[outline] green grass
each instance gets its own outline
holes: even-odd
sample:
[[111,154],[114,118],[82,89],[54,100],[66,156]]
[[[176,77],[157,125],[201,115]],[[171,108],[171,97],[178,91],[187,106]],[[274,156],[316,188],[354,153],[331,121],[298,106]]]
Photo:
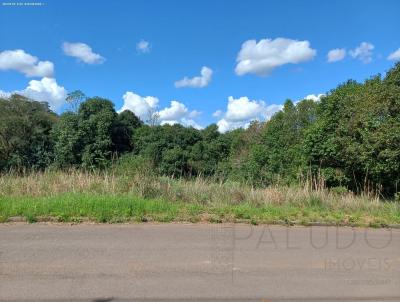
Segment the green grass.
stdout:
[[149,199],[129,193],[122,194],[98,193],[59,193],[51,196],[0,196],[0,221],[4,222],[14,216],[23,216],[29,222],[48,220],[63,222],[76,222],[89,221],[105,223],[140,222],[209,222],[213,223],[241,221],[256,224],[301,224],[306,225],[313,222],[325,222],[339,225],[372,226],[376,227],[394,224],[400,224],[400,209],[398,203],[390,202],[382,203],[377,206],[353,208],[349,207],[340,207],[324,204],[311,199],[307,202],[297,203],[291,202],[280,204],[267,203],[261,204],[256,204],[252,202],[243,202],[236,204],[221,202],[202,203],[198,202],[170,201],[162,199]]
[[10,217],[22,216],[29,222],[49,220],[63,222],[81,222],[88,221],[108,223],[134,222],[209,222],[213,223],[241,221],[256,224],[270,223],[279,224],[301,224],[305,225],[315,222],[329,223],[340,225],[370,226],[377,227],[400,223],[400,200],[383,200],[377,196],[366,194],[357,195],[350,192],[325,189],[313,190],[308,186],[280,186],[276,185],[263,188],[256,188],[235,182],[218,183],[208,179],[199,178],[191,180],[156,177],[148,174],[132,173],[88,172],[76,170],[69,171],[50,171],[30,173],[23,175],[9,174],[0,174],[0,222],[7,222]]

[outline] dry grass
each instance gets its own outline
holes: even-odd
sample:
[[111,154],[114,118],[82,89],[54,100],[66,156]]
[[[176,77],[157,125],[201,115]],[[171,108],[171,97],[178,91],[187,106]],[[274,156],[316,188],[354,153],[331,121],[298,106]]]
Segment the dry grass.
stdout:
[[0,175],[0,197],[51,197],[66,193],[103,194],[111,195],[132,194],[144,198],[158,198],[171,201],[206,204],[214,203],[233,204],[249,203],[255,206],[261,206],[266,204],[277,205],[288,204],[310,206],[324,206],[337,209],[343,208],[350,209],[367,209],[380,207],[383,203],[377,196],[361,195],[356,195],[350,192],[336,193],[323,188],[311,190],[309,186],[272,186],[265,188],[254,188],[242,184],[229,182],[225,183],[217,183],[200,177],[194,180],[174,179],[163,177],[154,177],[142,174],[124,175],[118,175],[108,172],[87,172],[76,170],[71,170],[66,172],[58,171],[51,171],[32,173],[21,176],[10,174]]
[[210,180],[199,178],[193,180],[175,179],[154,176],[144,173],[117,174],[108,172],[87,173],[83,171],[71,170],[66,172],[52,171],[22,175],[5,174],[0,176],[0,221],[5,221],[14,216],[21,216],[32,222],[48,216],[58,221],[72,221],[76,222],[90,220],[101,222],[162,221],[190,221],[229,222],[244,220],[254,223],[287,223],[308,224],[315,221],[346,225],[381,226],[400,223],[400,208],[398,202],[383,201],[376,197],[365,195],[357,195],[347,192],[337,193],[321,188],[312,190],[307,186],[301,187],[273,186],[266,188],[255,188],[237,183],[217,183]]

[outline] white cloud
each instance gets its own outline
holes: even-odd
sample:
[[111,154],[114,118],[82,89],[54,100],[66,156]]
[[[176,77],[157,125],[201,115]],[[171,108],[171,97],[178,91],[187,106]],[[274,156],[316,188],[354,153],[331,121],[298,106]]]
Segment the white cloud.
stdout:
[[148,41],[142,40],[136,44],[136,48],[137,52],[144,53],[148,53],[150,50],[150,43]]
[[329,51],[327,55],[327,61],[330,63],[340,61],[344,59],[346,55],[346,50],[343,48],[337,48]]
[[265,119],[268,120],[276,113],[281,110],[282,110],[283,106],[284,105],[276,104],[271,104],[273,105],[269,105],[265,108],[264,115]]
[[256,119],[247,121],[239,122],[235,122],[229,121],[223,118],[217,122],[218,130],[219,132],[224,133],[228,131],[230,131],[241,128],[247,129],[250,125],[251,121],[253,121]]
[[159,117],[161,124],[175,124],[179,123],[185,126],[189,126],[193,127],[197,129],[203,128],[192,119],[196,117],[201,114],[198,110],[189,111],[188,109],[184,104],[174,100],[175,101],[171,101],[170,106],[163,109],[158,112]]
[[160,121],[160,125],[173,125],[178,124],[180,123],[176,120],[162,120],[164,121]]
[[146,121],[151,113],[157,113],[159,119],[160,125],[169,124],[175,124],[179,123],[185,126],[192,126],[199,129],[202,127],[192,119],[198,116],[200,112],[195,110],[191,111],[182,103],[175,100],[171,101],[170,106],[162,109],[158,110],[159,99],[155,97],[151,96],[146,96],[144,97],[129,91],[123,95],[124,103],[122,107],[119,111],[120,112],[127,110],[134,112],[137,116]]
[[93,52],[91,47],[88,45],[84,43],[74,43],[64,42],[62,46],[62,48],[64,52],[67,56],[75,57],[79,60],[85,63],[90,64],[100,64],[104,62],[105,60],[106,59],[99,54]]
[[392,53],[386,58],[389,60],[393,60],[395,61],[400,60],[400,48],[398,49]]
[[182,79],[175,82],[175,87],[180,88],[184,87],[201,88],[205,87],[211,82],[213,71],[209,68],[205,66],[203,66],[201,70],[201,74],[202,75],[191,78],[185,77]]
[[313,59],[317,51],[311,48],[308,40],[301,41],[283,38],[277,38],[275,39],[262,39],[258,42],[255,40],[249,40],[243,43],[236,60],[237,64],[235,71],[237,75],[243,75],[248,73],[252,73],[257,75],[264,76],[268,75],[276,68],[282,65],[290,63],[295,64]]
[[374,48],[375,48],[373,44],[366,42],[362,42],[358,47],[354,49],[349,51],[349,54],[354,58],[358,59],[364,63],[366,64],[371,62],[372,60],[372,52]]
[[165,120],[160,122],[161,125],[169,124],[168,125],[180,124],[186,127],[192,127],[196,129],[202,129],[204,128],[192,119],[183,118],[178,121],[179,120]]
[[0,98],[7,99],[11,96],[12,93],[1,90],[0,91]]
[[34,100],[39,101],[48,102],[51,109],[55,111],[61,108],[65,101],[67,94],[67,90],[63,87],[58,85],[54,78],[45,77],[40,80],[31,80],[28,85],[25,89],[9,92],[0,91],[3,96],[8,97],[12,94],[16,93],[25,96]]
[[308,95],[302,99],[308,100],[312,100],[316,102],[318,102],[322,99],[320,98],[326,96],[325,94],[321,94],[315,95],[316,94],[312,94]]
[[157,113],[159,113],[160,120],[165,120],[163,121],[172,120],[177,120],[182,118],[188,115],[188,111],[187,107],[183,104],[177,101],[171,101],[171,103],[170,107],[165,108]]
[[[264,101],[251,100],[247,97],[241,97],[235,100],[231,95],[228,99],[227,110],[221,119],[217,123],[220,132],[224,132],[238,128],[247,128],[251,121],[256,120],[267,120],[275,113],[282,109],[282,105],[272,104],[274,105],[266,105]],[[218,116],[222,116],[222,112],[218,112]]]
[[188,116],[190,118],[194,118],[199,116],[203,113],[200,111],[194,110],[190,112]]
[[196,129],[203,129],[203,127],[197,123],[197,122],[192,119],[182,118],[181,120],[181,124],[187,127],[192,127]]
[[212,117],[218,117],[222,115],[224,113],[220,110],[215,111],[212,115],[214,116]]
[[49,61],[39,61],[38,58],[27,53],[24,50],[18,49],[16,50],[6,50],[0,53],[0,70],[14,70],[22,73],[28,77],[52,77],[54,72],[54,64]]
[[225,119],[222,119],[218,121],[217,124],[219,132],[224,133],[228,131],[236,129],[245,126],[240,123],[238,123],[230,122]]
[[51,110],[56,110],[60,108],[64,104],[67,94],[66,88],[59,86],[54,78],[50,78],[44,77],[40,81],[34,80],[30,80],[28,87],[21,93],[35,100],[42,101],[46,101],[49,103]]
[[127,91],[123,96],[124,103],[122,107],[119,112],[126,110],[130,110],[143,120],[148,119],[150,114],[156,111],[159,102],[158,98],[151,96],[147,96],[143,97],[139,95],[129,91]]
[[241,121],[250,119],[255,118],[262,112],[266,104],[262,101],[252,101],[245,97],[241,97],[238,99],[234,99],[231,95],[228,99],[227,111],[225,115],[227,120],[234,121]]

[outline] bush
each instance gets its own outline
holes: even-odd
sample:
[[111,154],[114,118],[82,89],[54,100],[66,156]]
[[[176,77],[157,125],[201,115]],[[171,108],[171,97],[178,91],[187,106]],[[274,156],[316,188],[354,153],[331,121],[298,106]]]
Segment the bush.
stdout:
[[127,154],[120,157],[112,168],[115,174],[122,176],[133,176],[137,175],[144,176],[155,176],[154,166],[150,159],[140,155]]
[[343,195],[349,192],[349,191],[346,187],[340,186],[336,186],[338,187],[334,187],[330,188],[330,191],[335,194],[339,195]]

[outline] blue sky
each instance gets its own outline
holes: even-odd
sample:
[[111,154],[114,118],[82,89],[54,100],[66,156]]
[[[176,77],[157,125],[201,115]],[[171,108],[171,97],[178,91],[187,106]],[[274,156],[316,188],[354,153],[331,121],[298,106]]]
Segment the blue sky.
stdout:
[[[294,1],[222,1],[161,1],[59,1],[44,1],[37,6],[11,5],[1,1],[0,9],[0,90],[6,93],[18,91],[37,98],[47,97],[53,102],[52,107],[61,113],[65,108],[60,100],[66,93],[80,88],[87,96],[101,96],[112,100],[117,110],[126,108],[143,113],[149,106],[160,112],[163,121],[204,126],[217,121],[222,131],[245,125],[251,120],[268,118],[287,98],[298,100],[312,94],[323,94],[348,79],[362,80],[378,73],[385,73],[400,57],[400,19],[400,1]],[[334,49],[338,49],[331,57],[337,61],[328,62],[327,53]],[[201,79],[201,67],[208,68]],[[220,109],[219,117],[212,115]],[[142,48],[138,50],[138,44],[142,41]]]

